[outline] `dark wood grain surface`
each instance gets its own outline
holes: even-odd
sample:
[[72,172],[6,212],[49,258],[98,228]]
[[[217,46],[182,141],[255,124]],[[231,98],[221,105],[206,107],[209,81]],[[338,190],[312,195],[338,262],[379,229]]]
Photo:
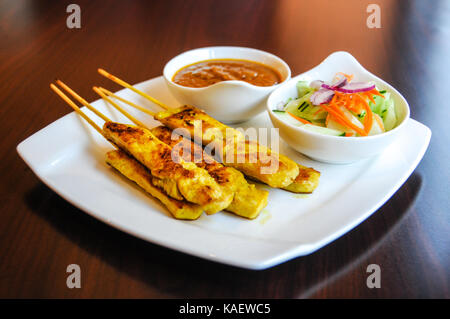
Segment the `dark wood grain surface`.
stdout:
[[[0,297],[7,298],[167,298],[237,297],[284,298],[348,298],[449,297],[450,247],[449,95],[450,73],[450,1],[434,1],[379,0],[375,1],[352,0],[314,1],[275,0],[99,1],[75,1],[81,7],[81,29],[68,29],[66,7],[74,1],[1,0],[0,9]],[[348,50],[368,69],[395,86],[410,101],[412,117],[430,127],[433,133],[429,149],[416,170],[394,196],[371,217],[349,233],[315,253],[263,271],[249,271],[209,262],[148,243],[111,228],[75,208],[44,185],[18,156],[15,147],[24,139],[70,111],[47,86],[57,77],[63,79],[89,101],[97,99],[91,88],[93,84],[113,86],[95,72],[97,67],[103,67],[135,83],[160,75],[164,64],[172,57],[188,49],[212,45],[234,45],[258,48],[280,55],[290,66],[294,75],[313,67],[333,51]],[[82,288],[69,290],[66,285],[66,266],[73,263],[79,264],[82,271]],[[381,6],[381,29],[369,29],[366,25],[367,5],[376,2]],[[370,263],[381,266],[381,289],[368,289],[366,268]]]

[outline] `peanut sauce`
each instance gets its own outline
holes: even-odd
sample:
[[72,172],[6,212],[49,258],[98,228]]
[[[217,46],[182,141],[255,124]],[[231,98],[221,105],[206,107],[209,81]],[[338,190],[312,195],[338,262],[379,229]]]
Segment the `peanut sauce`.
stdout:
[[278,71],[270,67],[260,63],[246,60],[228,59],[222,59],[218,60],[211,60],[201,61],[184,67],[177,71],[173,77],[172,81],[183,86],[197,88],[209,86],[222,81],[237,80],[244,81],[257,86],[271,86],[282,82],[282,77]]

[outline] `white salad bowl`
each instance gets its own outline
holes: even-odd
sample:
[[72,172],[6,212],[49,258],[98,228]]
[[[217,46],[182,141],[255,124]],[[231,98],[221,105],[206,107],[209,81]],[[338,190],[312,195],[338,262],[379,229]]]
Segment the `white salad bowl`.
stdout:
[[[345,164],[372,157],[379,154],[397,138],[404,130],[410,115],[409,105],[403,96],[393,87],[368,71],[350,54],[346,52],[335,52],[326,58],[322,63],[310,70],[295,77],[272,92],[268,99],[266,107],[273,125],[278,128],[280,137],[290,146],[299,152],[308,156],[313,159],[323,162],[337,164]],[[390,92],[394,102],[397,119],[397,124],[393,129],[382,134],[363,137],[345,137],[325,135],[307,130],[298,125],[283,120],[272,111],[281,103],[285,103],[289,98],[297,98],[297,92],[296,83],[301,80],[306,81],[320,80],[327,81],[331,80],[339,72],[353,74],[357,81],[374,82],[379,90]]]
[[[256,49],[242,47],[224,46],[222,47],[208,47],[191,50],[183,53],[170,60],[165,66],[163,71],[163,75],[170,91],[181,104],[193,105],[203,110],[216,119],[225,123],[237,123],[246,121],[264,111],[265,104],[270,93],[282,84],[288,81],[292,75],[289,66],[280,58],[272,54]],[[283,81],[279,84],[266,87],[256,86],[243,81],[227,81],[219,82],[207,87],[195,88],[178,85],[172,81],[173,77],[177,71],[186,66],[194,63],[212,59],[240,59],[254,61],[264,64],[277,70],[282,77]]]

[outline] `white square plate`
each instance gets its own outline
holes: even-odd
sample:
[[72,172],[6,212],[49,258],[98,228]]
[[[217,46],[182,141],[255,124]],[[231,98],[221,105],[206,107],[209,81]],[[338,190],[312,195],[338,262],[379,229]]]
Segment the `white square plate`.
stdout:
[[[19,154],[38,177],[53,190],[72,204],[98,219],[125,232],[153,243],[213,261],[250,269],[264,269],[296,257],[312,253],[350,230],[366,219],[391,197],[406,180],[417,166],[428,146],[431,132],[427,127],[409,118],[405,131],[381,156],[349,165],[331,165],[313,161],[299,154],[281,142],[280,151],[300,163],[313,167],[322,173],[319,186],[312,195],[299,195],[277,189],[270,189],[269,202],[266,208],[256,220],[247,220],[225,212],[210,216],[204,215],[195,221],[185,221],[175,220],[156,199],[152,198],[132,183],[118,174],[105,163],[104,154],[113,147],[74,113],[70,113],[26,139],[17,148]],[[162,77],[158,77],[135,86],[140,89],[151,94],[166,104],[177,106],[178,102],[170,94]],[[92,105],[115,121],[129,123],[129,121],[101,100],[96,100]],[[131,91],[121,90],[117,94],[138,104],[157,110],[155,106]],[[247,127],[272,127],[268,115],[264,113],[244,125]],[[138,116],[151,127],[159,124],[146,115],[128,108],[132,114]],[[84,112],[102,126],[93,113],[83,107]],[[65,107],[62,102],[54,107]],[[263,185],[257,185],[262,188],[269,189]]]

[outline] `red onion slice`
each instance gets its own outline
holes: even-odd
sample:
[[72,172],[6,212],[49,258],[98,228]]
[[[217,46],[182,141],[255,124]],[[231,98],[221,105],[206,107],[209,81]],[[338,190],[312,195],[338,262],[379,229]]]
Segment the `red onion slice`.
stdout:
[[324,88],[322,88],[312,94],[310,98],[310,102],[315,105],[325,104],[326,103],[330,102],[334,95],[334,92],[335,91]]
[[333,91],[336,89],[334,87],[326,84],[322,84],[321,88],[322,87],[324,89],[330,90]]
[[333,88],[339,88],[344,86],[348,84],[348,82],[347,78],[343,77],[341,78],[334,83],[332,85]]
[[323,88],[325,88],[329,90],[338,90],[340,88],[348,85],[348,82],[346,78],[344,78],[334,83],[336,84],[331,85],[325,84],[325,83],[320,86]]
[[375,89],[376,85],[364,82],[352,82],[344,86],[335,88],[337,91],[345,93],[356,93],[369,91]]

